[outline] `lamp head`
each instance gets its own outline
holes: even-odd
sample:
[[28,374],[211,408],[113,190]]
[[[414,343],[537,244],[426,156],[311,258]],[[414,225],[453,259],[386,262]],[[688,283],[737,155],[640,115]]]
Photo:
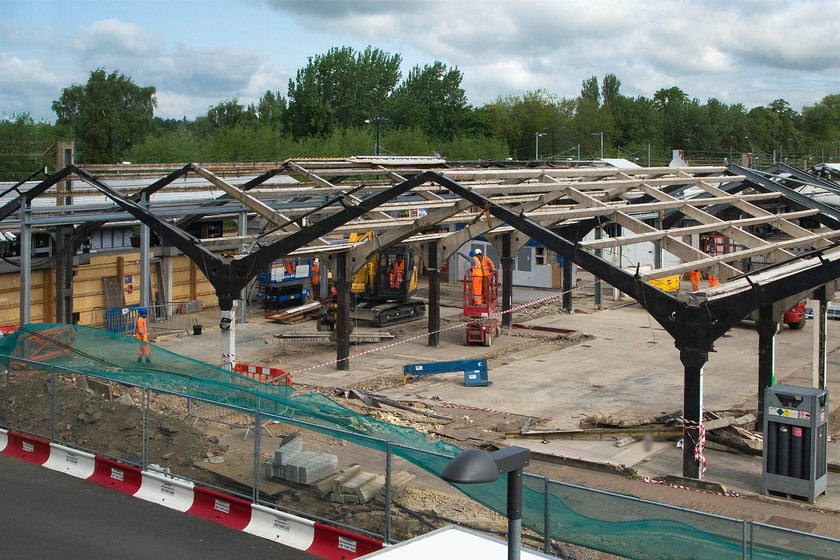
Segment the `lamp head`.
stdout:
[[493,482],[499,479],[501,473],[496,463],[489,453],[479,449],[469,449],[461,453],[451,460],[441,474],[441,479],[458,484],[483,483]]
[[476,484],[486,482],[494,482],[499,479],[500,472],[498,466],[489,453],[480,449],[467,449],[452,459],[440,475],[445,481],[457,484]]

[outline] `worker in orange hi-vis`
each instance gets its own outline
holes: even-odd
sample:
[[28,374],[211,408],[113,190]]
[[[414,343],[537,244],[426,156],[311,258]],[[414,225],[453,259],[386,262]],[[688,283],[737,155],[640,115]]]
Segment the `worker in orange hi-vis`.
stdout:
[[394,262],[391,263],[389,273],[389,286],[393,289],[400,289],[403,284],[405,273],[405,263],[403,254],[397,254]]
[[[710,274],[708,276],[709,286],[712,287],[718,286],[720,284],[718,279],[714,276]],[[717,252],[713,252],[709,254],[712,256],[717,256]]]
[[139,341],[139,351],[137,361],[140,364],[145,356],[146,363],[151,363],[150,358],[150,347],[148,339],[148,329],[147,320],[148,310],[142,306],[139,310],[139,314],[136,322],[135,335]]
[[311,266],[310,271],[310,283],[311,291],[314,298],[316,295],[320,296],[319,286],[320,280],[320,265],[318,259],[314,259]]
[[474,304],[479,305],[483,304],[485,299],[489,299],[489,285],[491,275],[495,275],[495,266],[489,258],[483,255],[481,249],[477,249],[469,253],[473,261],[472,272],[473,292]]
[[692,291],[699,291],[701,286],[700,285],[701,281],[700,272],[699,270],[693,270],[689,272],[689,278],[691,283]]
[[483,301],[482,295],[483,281],[483,269],[479,254],[476,250],[471,250],[469,254],[471,261],[471,277],[473,305],[481,305]]

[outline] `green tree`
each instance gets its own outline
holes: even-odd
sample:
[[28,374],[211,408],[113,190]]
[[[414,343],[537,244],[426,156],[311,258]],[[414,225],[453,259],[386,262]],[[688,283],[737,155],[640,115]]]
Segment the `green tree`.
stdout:
[[133,163],[176,163],[199,162],[204,160],[202,148],[198,139],[184,130],[166,130],[156,134],[150,134],[140,143],[131,147],[126,155],[127,159]]
[[431,139],[449,140],[470,127],[471,109],[467,102],[466,94],[461,87],[463,75],[457,68],[449,69],[443,63],[436,61],[433,65],[415,66],[390,97],[387,115],[396,127],[418,127]]
[[583,98],[592,101],[596,106],[600,104],[600,93],[597,76],[593,76],[582,81],[581,98]]
[[44,121],[35,121],[28,112],[12,114],[9,118],[0,119],[0,142],[4,147],[4,154],[26,154],[24,155],[3,155],[0,159],[0,179],[7,180],[20,180],[45,167],[54,168],[54,163],[48,155],[52,144],[63,137],[60,130]]
[[840,94],[833,94],[825,97],[819,102],[811,106],[804,106],[802,114],[802,131],[816,142],[836,142],[840,141]]
[[281,154],[288,149],[288,142],[286,138],[282,137],[269,127],[255,127],[247,125],[240,125],[231,128],[227,127],[219,127],[213,131],[203,147],[203,151],[209,161],[273,161],[281,158]]
[[276,130],[281,130],[286,115],[287,105],[286,99],[279,92],[271,92],[269,89],[260,99],[255,107],[250,108],[256,114],[260,124]]
[[686,120],[689,101],[687,94],[677,87],[666,88],[661,89],[654,94],[654,104],[662,114],[663,130],[662,145],[667,149],[677,148],[682,149],[686,148],[686,142],[689,137],[689,132]]
[[252,128],[258,126],[258,120],[256,112],[253,107],[247,109],[239,102],[237,98],[233,98],[222,102],[210,108],[206,116],[212,130],[219,128],[230,129],[241,127],[248,127]]
[[620,80],[613,74],[606,74],[603,80],[601,90],[601,98],[604,105],[608,105],[618,98],[621,92],[619,92],[621,84]]
[[142,87],[134,83],[131,78],[115,71],[109,74],[101,67],[91,72],[88,82],[83,85],[75,84],[62,90],[60,98],[52,103],[52,108],[58,117],[57,125],[68,127],[75,139],[77,161],[88,163],[115,163],[123,160],[124,156],[132,146],[141,142],[154,128],[154,109],[157,104],[155,96],[156,90],[153,86]]
[[609,105],[609,110],[615,121],[616,129],[615,143],[627,153],[642,152],[646,159],[648,146],[650,146],[651,152],[658,152],[662,141],[662,116],[652,99],[642,96],[631,98],[619,95]]
[[509,156],[507,145],[502,139],[483,135],[471,135],[469,136],[459,136],[436,146],[436,152],[440,154],[445,158],[451,160],[462,160],[466,161],[485,160],[503,161]]
[[[560,127],[572,117],[573,105],[566,100],[562,100],[544,90],[528,91],[521,96],[511,95],[499,97],[493,102],[483,107],[480,112],[482,118],[496,135],[505,140],[512,156],[518,159],[532,159],[535,155],[537,133],[548,134]],[[551,142],[540,142],[540,154],[548,154],[551,149]]]
[[338,127],[353,127],[361,125],[365,119],[383,116],[389,95],[393,92],[400,78],[401,55],[392,55],[368,46],[364,52],[358,54],[350,47],[332,48],[324,55],[319,55],[309,59],[307,66],[297,71],[296,78],[289,82],[288,99],[287,126],[295,138],[313,135],[326,136]]
[[567,129],[580,145],[582,157],[600,157],[601,140],[601,133],[603,136],[604,157],[610,157],[618,131],[614,118],[611,112],[605,108],[600,106],[590,98],[581,97],[576,100],[575,115]]
[[373,131],[368,128],[350,127],[335,130],[326,137],[313,136],[299,139],[289,148],[288,157],[346,157],[363,154],[371,154],[375,140]]
[[743,138],[748,135],[746,112],[745,107],[741,104],[726,105],[715,98],[710,98],[705,106],[711,132],[706,149],[718,152],[728,158],[732,148],[738,150],[742,143]]

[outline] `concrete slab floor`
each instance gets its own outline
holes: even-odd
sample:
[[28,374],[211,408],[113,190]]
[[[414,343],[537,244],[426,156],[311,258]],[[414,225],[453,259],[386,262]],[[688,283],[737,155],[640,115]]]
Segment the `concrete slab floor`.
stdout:
[[[334,365],[311,368],[336,359],[332,343],[290,343],[276,340],[273,335],[283,330],[314,330],[314,322],[288,326],[265,321],[257,308],[246,323],[236,325],[236,353],[239,361],[281,367],[293,373],[295,383],[325,388],[374,386],[377,393],[392,398],[490,409],[534,418],[533,429],[565,429],[578,427],[582,418],[591,415],[628,419],[643,419],[682,411],[683,369],[672,339],[638,304],[597,311],[576,293],[575,314],[560,313],[559,297],[541,313],[515,313],[513,321],[579,331],[586,337],[571,347],[555,337],[514,330],[504,332],[490,348],[461,345],[462,326],[441,332],[441,347],[429,348],[425,336],[350,360],[350,371],[337,371]],[[755,409],[757,401],[757,333],[751,324],[736,327],[719,340],[704,370],[703,405],[705,410]],[[638,442],[619,448],[613,440],[521,439],[506,439],[505,444],[526,446],[542,453],[630,467],[644,476],[680,475],[683,452],[670,441]],[[776,338],[775,382],[811,386],[814,333],[810,321],[802,331],[783,328]],[[759,494],[761,481],[761,458],[707,449],[708,471],[705,478],[740,493]],[[429,375],[402,386],[402,366],[409,363],[461,359],[485,356],[490,366],[488,387],[466,387],[460,374]],[[206,326],[202,336],[166,337],[157,344],[171,351],[211,363],[220,352],[219,310],[208,309],[198,319]],[[828,341],[829,407],[834,412],[840,401],[830,395],[840,395],[840,338],[834,322],[829,321]],[[461,324],[458,287],[446,287],[443,298],[443,328]],[[829,473],[829,490],[815,505],[840,513],[840,474]],[[428,323],[424,319],[392,328],[402,341],[423,334]],[[529,301],[557,291],[515,290],[517,301]],[[840,464],[840,442],[830,442],[828,462]],[[595,475],[569,472],[568,481],[584,484]],[[729,506],[732,517],[749,518],[748,513]],[[368,344],[351,348],[351,353],[366,351],[377,346]],[[653,498],[672,503],[681,499]]]

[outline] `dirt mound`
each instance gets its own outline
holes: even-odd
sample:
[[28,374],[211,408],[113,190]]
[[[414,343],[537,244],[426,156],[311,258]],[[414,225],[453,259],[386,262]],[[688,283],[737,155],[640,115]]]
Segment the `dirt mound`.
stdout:
[[[117,459],[139,462],[142,455],[143,418],[141,389],[72,375],[56,375],[55,440]],[[208,437],[185,421],[186,411],[183,399],[167,395],[151,394],[150,399],[149,438],[147,463],[154,463],[192,477],[198,476],[201,471],[192,467],[195,463],[210,456],[222,454],[228,449],[214,437]],[[10,425],[37,436],[50,437],[50,408],[44,404],[49,401],[51,392],[50,376],[42,372],[25,370],[16,372],[10,379],[2,399],[4,407],[0,409]]]

